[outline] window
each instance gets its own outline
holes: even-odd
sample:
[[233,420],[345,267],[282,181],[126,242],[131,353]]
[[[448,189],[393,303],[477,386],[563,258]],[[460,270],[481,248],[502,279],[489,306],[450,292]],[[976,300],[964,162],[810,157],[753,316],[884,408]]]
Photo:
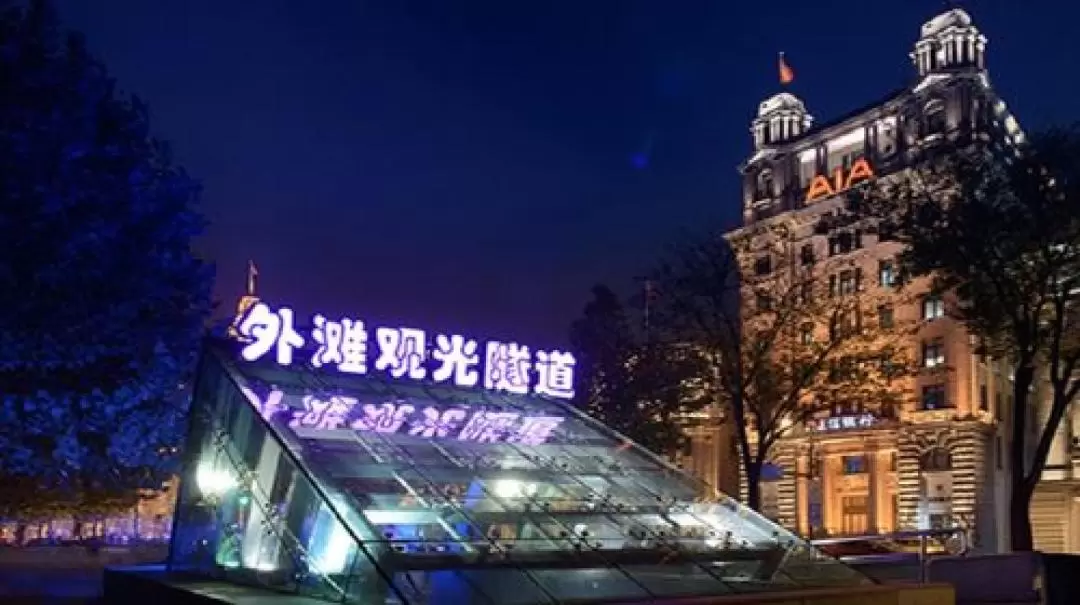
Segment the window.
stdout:
[[767,311],[771,310],[772,306],[772,298],[768,294],[762,293],[756,293],[756,306],[759,311]]
[[799,178],[800,188],[803,189],[807,188],[813,179],[818,173],[816,162],[816,155],[812,153],[808,154],[804,154],[801,163],[800,161]]
[[986,384],[981,384],[979,387],[979,411],[989,411],[989,405],[988,388]]
[[879,286],[888,288],[895,285],[895,269],[893,261],[889,260],[881,260],[879,263]]
[[951,524],[951,515],[947,513],[936,514],[936,513],[929,514],[929,520],[930,528],[934,530],[941,530],[948,529]]
[[857,150],[853,150],[843,154],[841,157],[840,164],[845,172],[851,169],[852,166],[855,162],[864,157],[864,149],[859,149]]
[[944,343],[941,339],[936,339],[928,342],[923,342],[922,349],[923,366],[927,368],[935,368],[944,365],[945,361],[945,350]]
[[1000,393],[995,395],[995,409],[994,413],[996,419],[1003,419],[1004,413],[1003,399]]
[[877,236],[878,242],[885,242],[894,240],[895,234],[895,227],[889,221],[879,221],[875,227],[877,232]]
[[925,386],[922,390],[922,395],[920,405],[920,410],[933,410],[944,409],[948,407],[946,402],[945,391],[945,386],[941,384]]
[[809,243],[802,245],[800,252],[800,260],[802,265],[805,266],[811,265],[815,262],[814,255],[813,245]]
[[944,316],[944,300],[938,295],[927,295],[922,302],[922,313],[923,319],[928,321],[940,318]]
[[894,353],[886,352],[879,361],[879,369],[884,378],[888,381],[891,381],[895,376],[898,369],[890,356]]
[[837,294],[837,275],[830,275],[829,280],[829,296],[831,297]]
[[932,101],[926,105],[924,112],[925,128],[924,136],[928,136],[945,133],[947,127],[946,118],[946,114],[944,104],[939,101]]
[[813,282],[803,282],[800,287],[799,296],[800,304],[810,304],[813,300]]
[[894,311],[891,305],[883,305],[878,307],[878,320],[879,328],[884,329],[891,329],[894,325]]
[[814,326],[811,324],[806,324],[801,327],[800,337],[800,341],[802,345],[807,345],[811,344],[814,340]]
[[756,184],[756,192],[755,199],[759,200],[773,197],[773,191],[774,191],[772,174],[771,171],[766,170],[759,174]]
[[839,293],[842,295],[852,294],[857,290],[856,271],[846,270],[840,273],[839,284]]
[[896,128],[891,123],[886,123],[881,126],[878,132],[878,144],[879,152],[882,157],[889,157],[896,151],[897,141]]
[[830,340],[835,340],[853,335],[861,330],[861,317],[857,309],[839,313],[832,319],[830,327]]
[[920,471],[925,473],[934,472],[946,472],[952,470],[952,460],[951,453],[943,447],[936,446],[924,451],[920,456],[919,465]]
[[843,244],[840,236],[831,236],[828,241],[829,249],[829,255],[834,256],[840,254],[847,251],[843,249]]
[[834,235],[829,238],[829,255],[834,256],[848,253],[856,249],[862,248],[862,234],[861,230],[856,230],[852,232],[841,232]]
[[768,275],[771,271],[771,257],[767,255],[756,258],[754,266],[755,275],[761,276]]
[[849,475],[852,474],[861,474],[866,472],[866,460],[865,456],[860,455],[842,456],[842,466],[843,474]]

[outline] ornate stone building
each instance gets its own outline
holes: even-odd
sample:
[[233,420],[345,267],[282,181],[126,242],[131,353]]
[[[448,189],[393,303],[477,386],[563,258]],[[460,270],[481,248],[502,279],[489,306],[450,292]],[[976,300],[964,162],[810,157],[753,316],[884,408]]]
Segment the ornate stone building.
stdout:
[[[1047,464],[1033,498],[1031,512],[1033,535],[1036,549],[1045,552],[1080,553],[1080,406],[1074,405],[1062,421],[1048,456]],[[1042,423],[1049,412],[1049,394],[1042,391],[1040,400],[1048,403],[1038,411],[1038,421]]]
[[[969,334],[945,313],[949,300],[915,283],[905,289],[905,299],[878,308],[879,321],[911,321],[919,327],[908,344],[921,369],[911,382],[911,403],[889,412],[867,408],[840,411],[800,428],[775,447],[771,477],[763,490],[766,513],[805,535],[856,535],[914,528],[966,526],[983,550],[996,550],[1004,530],[1007,416],[1010,388],[1006,366],[976,354]],[[788,239],[774,248],[819,265],[839,292],[894,288],[894,264],[899,245],[835,220],[845,201],[844,191],[870,180],[900,174],[930,155],[976,144],[1011,146],[1020,143],[1024,136],[991,85],[986,67],[987,41],[964,10],[952,9],[923,24],[911,56],[917,74],[912,84],[831,122],[816,123],[801,99],[786,91],[761,102],[751,128],[755,152],[741,166],[744,229],[767,222],[786,222]],[[700,444],[694,456],[729,456]]]

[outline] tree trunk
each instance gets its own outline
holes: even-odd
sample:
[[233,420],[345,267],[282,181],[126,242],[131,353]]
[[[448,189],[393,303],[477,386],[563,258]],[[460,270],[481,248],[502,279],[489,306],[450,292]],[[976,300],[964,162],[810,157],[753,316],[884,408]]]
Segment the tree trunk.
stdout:
[[761,491],[760,484],[761,466],[760,461],[749,461],[744,465],[744,469],[747,485],[747,493],[746,506],[759,513],[761,509]]
[[1034,550],[1033,535],[1030,517],[1030,504],[1034,489],[1028,487],[1027,482],[1022,482],[1020,486],[1015,485],[1010,497],[1009,518],[1011,550],[1015,552]]
[[1029,510],[1033,487],[1027,480],[1027,429],[1026,425],[1030,396],[1030,389],[1034,376],[1034,369],[1030,363],[1018,363],[1014,373],[1011,441],[1009,445],[1010,473],[1010,506],[1009,511],[1011,551],[1030,551],[1033,547]]

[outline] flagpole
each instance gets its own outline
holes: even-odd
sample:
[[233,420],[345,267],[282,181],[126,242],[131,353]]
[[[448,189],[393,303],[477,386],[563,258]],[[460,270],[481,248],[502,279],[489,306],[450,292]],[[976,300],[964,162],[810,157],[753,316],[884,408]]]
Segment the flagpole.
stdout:
[[249,260],[247,286],[247,296],[256,296],[258,272],[258,270],[253,260]]

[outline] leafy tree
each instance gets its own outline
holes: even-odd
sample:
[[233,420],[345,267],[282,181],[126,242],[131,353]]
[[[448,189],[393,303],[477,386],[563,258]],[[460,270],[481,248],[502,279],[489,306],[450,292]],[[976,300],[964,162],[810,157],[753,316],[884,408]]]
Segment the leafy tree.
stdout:
[[771,223],[739,231],[726,240],[715,237],[692,239],[674,249],[656,272],[662,290],[655,315],[657,326],[670,338],[694,347],[710,365],[705,385],[713,401],[722,406],[734,428],[741,466],[747,485],[747,505],[759,510],[761,473],[777,441],[826,411],[861,406],[891,413],[912,389],[904,378],[911,368],[908,351],[895,346],[895,337],[905,329],[901,322],[879,324],[878,308],[892,301],[892,293],[875,291],[862,286],[855,266],[821,263],[797,253],[802,248],[789,224]]
[[[103,65],[91,57],[79,35],[62,33],[46,1],[32,1],[28,7],[0,2],[0,399],[0,481],[34,486],[43,499],[79,502],[120,498],[138,487],[158,488],[173,469],[173,449],[181,443],[186,405],[179,385],[189,372],[208,310],[213,269],[194,257],[189,243],[204,225],[192,206],[200,187],[172,161],[167,145],[150,137],[147,107],[139,99],[118,97]],[[26,509],[26,501],[11,504]]]
[[[986,353],[1011,362],[1013,373],[1010,462],[1011,472],[1010,519],[1012,549],[1031,550],[1033,546],[1029,512],[1030,502],[1062,418],[1080,390],[1080,317],[1077,305],[1080,288],[1080,136],[1075,129],[1064,129],[1033,138],[1015,154],[979,149],[932,160],[909,175],[883,181],[856,197],[861,215],[879,224],[878,229],[907,247],[900,257],[901,271],[943,292],[951,292],[954,303],[947,311],[979,338]],[[1049,388],[1049,409],[1045,423],[1029,426],[1029,411],[1040,403],[1039,386],[1044,382]],[[1035,433],[1034,449],[1027,437]]]
[[648,339],[642,330],[635,330],[622,301],[609,287],[598,285],[592,290],[593,298],[586,305],[583,316],[571,326],[571,342],[578,359],[576,403],[584,411],[654,452],[668,457],[674,454],[684,445],[685,435],[680,423],[684,414],[701,406],[700,389],[697,384],[700,375],[698,362],[686,349]]

